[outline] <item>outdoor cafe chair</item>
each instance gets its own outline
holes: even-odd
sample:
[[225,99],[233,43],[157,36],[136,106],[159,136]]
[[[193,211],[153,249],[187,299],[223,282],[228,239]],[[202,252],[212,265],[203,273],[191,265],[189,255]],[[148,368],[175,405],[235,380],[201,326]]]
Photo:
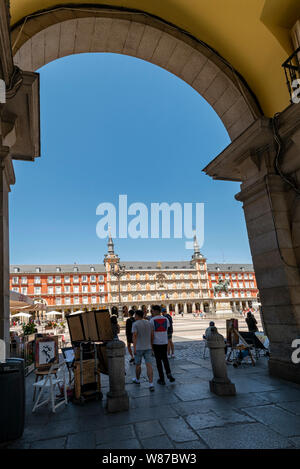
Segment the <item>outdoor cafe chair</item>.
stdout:
[[[38,395],[33,407],[32,412],[35,412],[35,410],[45,404],[50,403],[53,414],[57,408],[63,404],[68,405],[67,392],[66,369],[65,361],[63,361],[59,363],[52,363],[47,373],[43,379],[34,383],[33,384],[34,388],[39,390]],[[59,400],[56,404],[57,398],[56,393],[58,390],[61,395],[61,386],[63,386],[63,396],[62,400],[59,396]],[[48,395],[46,399],[41,400],[43,394],[48,391]]]

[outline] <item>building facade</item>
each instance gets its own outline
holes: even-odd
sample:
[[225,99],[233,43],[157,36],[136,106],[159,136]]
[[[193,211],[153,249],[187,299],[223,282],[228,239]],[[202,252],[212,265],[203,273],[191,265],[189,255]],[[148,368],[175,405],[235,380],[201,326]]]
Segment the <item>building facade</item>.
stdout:
[[45,304],[45,309],[60,311],[72,311],[92,306],[96,308],[102,306],[107,302],[106,275],[103,265],[75,265],[13,265],[10,269],[10,290],[24,294],[32,298],[37,302],[41,302]]
[[[234,313],[250,307],[257,307],[258,291],[253,266],[249,264],[207,264],[206,260],[200,251],[196,238],[194,238],[194,252],[190,261],[166,262],[124,262],[125,272],[119,278],[112,273],[112,264],[118,264],[120,260],[114,250],[114,244],[110,237],[108,245],[108,251],[104,259],[105,270],[107,274],[107,286],[108,302],[110,306],[118,306],[120,296],[121,302],[127,309],[134,308],[148,307],[154,303],[158,303],[166,307],[167,311],[190,313],[198,311],[203,311],[209,314],[223,314]],[[228,290],[215,293],[214,288],[220,281],[227,282]]]
[[[124,270],[120,276],[114,275],[112,265],[117,269],[120,264],[120,260],[114,250],[113,240],[109,237],[107,254],[105,255],[103,264],[87,265],[16,265],[11,266],[10,281],[10,289],[17,292],[27,295],[35,300],[45,304],[45,308],[71,312],[84,308],[96,308],[105,306],[115,313],[120,301],[125,311],[131,308],[149,307],[152,303],[158,303],[166,307],[167,311],[190,313],[200,311],[210,314],[223,314],[234,313],[250,307],[256,307],[258,291],[253,266],[249,264],[207,264],[206,260],[200,251],[196,238],[194,240],[194,252],[190,261],[166,262],[124,262]],[[228,289],[217,293],[213,290],[219,281],[226,282]]]

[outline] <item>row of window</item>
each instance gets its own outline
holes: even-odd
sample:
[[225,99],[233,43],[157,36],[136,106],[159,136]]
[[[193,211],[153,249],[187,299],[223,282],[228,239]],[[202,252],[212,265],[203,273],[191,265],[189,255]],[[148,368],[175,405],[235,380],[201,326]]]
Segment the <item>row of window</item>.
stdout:
[[[126,291],[147,290],[156,290],[158,285],[154,284],[141,284],[143,285],[137,284],[133,284],[135,285],[122,285],[121,287],[121,291]],[[164,289],[197,289],[199,288],[197,283],[183,283],[179,285],[174,283],[175,284],[171,284],[163,285],[159,288]],[[112,284],[111,289],[113,291],[118,291],[118,287]],[[202,288],[206,288],[206,283],[203,283]]]
[[[81,282],[84,283],[96,283],[97,281],[97,276],[95,275],[88,276],[86,275],[82,275],[81,278]],[[71,283],[71,279],[74,283],[79,283],[81,277],[77,276],[64,276],[63,279],[64,283]],[[60,276],[48,276],[47,279],[47,283],[51,284],[52,283],[62,283],[62,277]],[[39,276],[35,276],[34,279],[34,284],[40,284],[41,282],[41,277]],[[12,277],[12,284],[19,284],[20,278],[18,277]],[[21,284],[26,284],[28,283],[28,279],[24,276],[25,277],[21,277]],[[98,278],[98,282],[104,282],[104,276],[99,274]]]
[[[167,299],[175,299],[179,296],[175,294],[167,294],[165,295],[157,293],[153,294],[144,295],[140,294],[136,295],[130,295],[131,299],[126,295],[122,295],[121,299],[123,302],[130,301],[162,300]],[[234,297],[238,298],[249,297],[253,297],[250,291],[246,292],[239,292],[241,293],[236,292],[232,295],[228,295],[224,292],[222,292],[221,297]],[[208,292],[203,292],[203,296],[196,292],[192,297],[195,298],[201,298],[206,296]],[[113,295],[110,300],[113,302],[119,302],[118,296]],[[181,298],[186,298],[188,294],[183,293]]]
[[[40,273],[42,272],[42,268],[40,267],[36,267],[35,270],[36,273]],[[16,273],[20,272],[20,268],[19,267],[15,267],[14,269],[14,273]],[[73,269],[74,272],[79,272],[79,268],[76,266],[74,266]],[[56,267],[56,272],[62,272],[62,271],[61,267]],[[91,266],[90,268],[90,272],[95,272],[95,267]]]
[[[104,285],[98,285],[100,286],[93,285],[87,286],[89,285],[82,285],[81,287],[78,285],[73,285],[73,289],[71,286],[66,286],[66,285],[63,287],[59,286],[53,287],[48,287],[47,289],[47,293],[51,295],[55,293],[55,294],[68,293],[89,293],[104,292]],[[42,288],[40,287],[34,287],[34,294],[37,295],[41,295],[42,293]],[[21,287],[21,293],[25,295],[29,294],[28,293],[28,288],[26,287]],[[19,287],[12,287],[13,291],[19,292],[20,291]]]
[[[154,274],[137,274],[139,275],[131,274],[123,274],[125,275],[121,276],[121,281],[125,281],[129,279],[132,280],[154,280],[158,277]],[[164,274],[163,275],[166,280],[183,279],[196,279],[198,278],[197,274],[172,274],[168,275]],[[116,276],[112,275],[111,278],[112,281],[116,281],[118,280]],[[202,279],[206,279],[205,273],[200,276]]]
[[237,274],[237,275],[233,273],[231,274],[226,273],[225,275],[223,274],[219,274],[217,275],[213,274],[209,274],[211,280],[220,279],[229,279],[231,278],[232,280],[239,279],[246,279],[246,280],[250,279],[254,279],[254,274],[250,273],[240,274],[242,273]]
[[[255,288],[255,286],[254,282],[250,282],[244,281],[246,282],[232,282],[232,287],[230,285],[227,287],[231,288]],[[212,282],[212,289],[216,285],[218,284],[216,282]]]
[[102,297],[93,296],[91,297],[82,297],[82,301],[81,302],[79,297],[70,298],[66,298],[62,299],[63,298],[58,297],[54,300],[56,305],[61,305],[63,304],[68,305],[75,304],[73,305],[86,304],[91,304],[104,303],[105,299]]

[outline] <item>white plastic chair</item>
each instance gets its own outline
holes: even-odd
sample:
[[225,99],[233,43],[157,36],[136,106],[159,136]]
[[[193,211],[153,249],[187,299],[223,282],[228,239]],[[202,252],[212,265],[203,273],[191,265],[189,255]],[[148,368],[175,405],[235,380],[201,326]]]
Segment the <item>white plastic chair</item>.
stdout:
[[[36,409],[45,404],[51,402],[51,409],[54,414],[55,410],[62,404],[68,405],[67,393],[66,366],[65,361],[61,362],[56,364],[52,363],[47,375],[41,380],[32,384],[34,387],[39,390],[37,398],[33,407],[32,412],[35,412]],[[56,403],[56,396],[57,388],[61,392],[59,385],[63,385],[64,393],[63,399]],[[48,389],[48,397],[41,402],[42,393]],[[60,371],[63,377],[59,377],[59,373]]]

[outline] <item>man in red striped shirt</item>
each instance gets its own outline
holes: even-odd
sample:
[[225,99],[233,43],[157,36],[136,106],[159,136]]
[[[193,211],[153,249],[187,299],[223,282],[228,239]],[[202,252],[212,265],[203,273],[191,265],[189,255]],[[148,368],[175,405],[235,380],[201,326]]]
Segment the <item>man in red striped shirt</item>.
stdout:
[[150,322],[153,332],[153,339],[152,346],[156,360],[157,367],[159,375],[158,384],[165,385],[165,379],[163,369],[163,364],[165,369],[166,374],[170,382],[174,382],[175,378],[172,376],[168,359],[167,355],[168,337],[168,329],[170,326],[169,319],[161,315],[161,307],[158,305],[154,305],[151,309],[152,318],[151,318]]

